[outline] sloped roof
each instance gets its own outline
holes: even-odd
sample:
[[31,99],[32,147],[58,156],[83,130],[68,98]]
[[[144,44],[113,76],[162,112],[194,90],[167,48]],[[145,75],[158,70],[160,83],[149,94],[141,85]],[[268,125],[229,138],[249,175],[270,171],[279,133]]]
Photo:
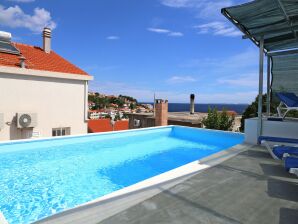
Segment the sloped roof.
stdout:
[[[22,56],[26,58],[25,62],[26,68],[30,69],[46,71],[55,72],[67,73],[79,75],[89,76],[90,75],[78,67],[68,61],[53,51],[46,53],[39,47],[18,43],[13,43],[20,51]],[[15,67],[20,68],[20,55],[6,53],[0,52],[0,66],[4,66]]]
[[298,48],[298,0],[256,0],[245,4],[224,8],[222,9],[222,13],[248,37],[256,44],[258,45],[261,38],[263,35],[264,41],[264,47],[266,51],[274,51]]

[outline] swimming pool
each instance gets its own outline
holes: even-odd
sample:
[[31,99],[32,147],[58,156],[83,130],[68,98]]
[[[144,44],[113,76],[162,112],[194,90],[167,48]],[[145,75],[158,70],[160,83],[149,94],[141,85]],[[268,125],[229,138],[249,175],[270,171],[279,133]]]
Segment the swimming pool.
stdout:
[[22,141],[0,144],[0,210],[10,223],[29,223],[89,201],[149,178],[226,149],[243,142],[244,138],[242,134],[233,133],[175,126],[167,126],[167,127],[133,130],[115,133],[108,133],[29,141]]

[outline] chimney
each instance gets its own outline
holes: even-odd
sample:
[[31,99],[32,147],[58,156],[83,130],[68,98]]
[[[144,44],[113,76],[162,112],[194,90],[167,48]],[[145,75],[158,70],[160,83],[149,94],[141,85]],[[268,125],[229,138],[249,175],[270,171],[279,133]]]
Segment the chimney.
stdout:
[[157,99],[155,102],[155,126],[164,126],[168,125],[168,102],[166,99],[165,101],[161,99]]
[[45,27],[43,31],[43,49],[46,53],[50,53],[51,51],[51,29],[46,27]]
[[190,97],[190,114],[194,114],[195,110],[195,103],[194,102],[195,98],[195,94],[191,94]]

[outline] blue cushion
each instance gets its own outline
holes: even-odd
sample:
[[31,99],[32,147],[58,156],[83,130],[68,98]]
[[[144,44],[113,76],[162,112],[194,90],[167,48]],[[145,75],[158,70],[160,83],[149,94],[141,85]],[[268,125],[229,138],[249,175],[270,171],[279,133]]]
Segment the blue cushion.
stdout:
[[298,139],[287,138],[279,137],[264,136],[260,136],[258,139],[258,142],[261,143],[261,141],[266,140],[264,141],[276,142],[291,143],[298,144]]
[[284,163],[285,161],[285,167],[288,172],[290,168],[298,168],[298,158],[296,157],[286,157]]
[[281,101],[285,103],[288,107],[298,107],[298,97],[293,93],[292,93],[281,92],[276,94]]
[[272,150],[275,155],[280,159],[282,159],[284,154],[287,153],[291,155],[293,155],[298,156],[298,147],[288,146],[277,146],[272,148],[274,149]]

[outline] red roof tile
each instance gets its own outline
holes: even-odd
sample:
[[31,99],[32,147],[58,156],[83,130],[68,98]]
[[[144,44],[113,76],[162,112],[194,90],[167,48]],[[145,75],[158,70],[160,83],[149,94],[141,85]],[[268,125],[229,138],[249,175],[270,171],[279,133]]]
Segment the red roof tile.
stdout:
[[[110,119],[100,119],[98,120],[89,120],[88,123],[88,131],[89,133],[104,132],[112,131],[113,130],[111,125],[110,123]],[[122,130],[127,130],[129,127],[129,121],[127,120],[122,120],[120,121],[116,121],[114,128],[115,131]]]
[[[21,54],[26,58],[25,62],[26,68],[31,69],[48,71],[66,73],[76,74],[83,75],[89,75],[87,73],[65,59],[63,58],[53,51],[46,53],[39,47],[18,43],[14,43],[16,47],[20,50]],[[5,53],[0,52],[0,66],[20,67],[20,61],[19,59],[20,55],[16,55]]]

